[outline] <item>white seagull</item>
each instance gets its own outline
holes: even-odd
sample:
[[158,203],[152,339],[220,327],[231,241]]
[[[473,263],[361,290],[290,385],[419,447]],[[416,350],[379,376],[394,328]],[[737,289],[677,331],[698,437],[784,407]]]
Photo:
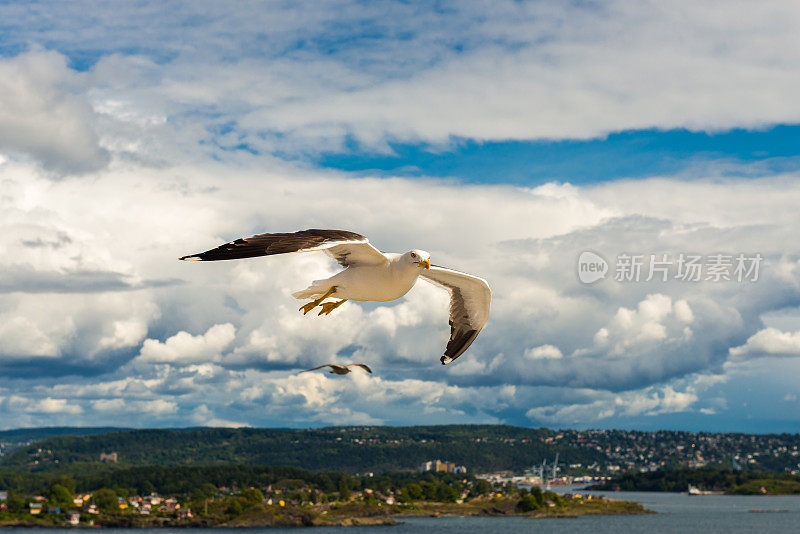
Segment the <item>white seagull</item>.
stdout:
[[[181,260],[198,261],[228,260],[297,252],[324,251],[334,258],[345,269],[327,279],[314,281],[308,288],[292,293],[296,299],[313,299],[299,309],[305,314],[317,306],[322,307],[319,315],[328,314],[348,300],[363,301],[391,301],[404,296],[414,285],[419,277],[445,289],[450,293],[450,338],[440,362],[444,365],[450,363],[466,351],[486,323],[490,312],[491,292],[487,282],[479,277],[431,264],[429,252],[415,249],[402,254],[380,252],[371,245],[365,236],[349,231],[318,229],[310,229],[291,233],[266,233],[238,239],[202,253],[182,257]],[[340,298],[339,302],[322,302],[328,297]]]

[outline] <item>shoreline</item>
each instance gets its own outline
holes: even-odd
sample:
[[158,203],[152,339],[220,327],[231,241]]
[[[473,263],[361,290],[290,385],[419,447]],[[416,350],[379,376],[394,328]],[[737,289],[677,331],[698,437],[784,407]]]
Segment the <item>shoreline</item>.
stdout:
[[635,502],[602,498],[575,501],[559,506],[524,512],[517,509],[518,499],[508,499],[462,503],[417,502],[406,505],[369,505],[362,503],[349,503],[341,505],[325,505],[314,507],[284,507],[257,505],[230,520],[217,522],[202,518],[183,520],[159,517],[115,516],[97,519],[94,525],[85,524],[72,525],[45,519],[33,521],[29,518],[0,522],[0,528],[65,528],[88,529],[123,528],[139,529],[144,528],[184,528],[191,529],[214,528],[261,528],[339,526],[388,526],[402,524],[402,518],[427,517],[527,517],[532,519],[551,518],[570,518],[585,515],[639,515],[656,513]]

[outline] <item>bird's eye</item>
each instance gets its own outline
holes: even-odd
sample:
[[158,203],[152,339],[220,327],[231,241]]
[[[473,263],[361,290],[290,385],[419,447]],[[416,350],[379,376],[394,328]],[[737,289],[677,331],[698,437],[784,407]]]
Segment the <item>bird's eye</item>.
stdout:
[[413,258],[417,258],[417,255],[415,253],[411,253],[411,257]]

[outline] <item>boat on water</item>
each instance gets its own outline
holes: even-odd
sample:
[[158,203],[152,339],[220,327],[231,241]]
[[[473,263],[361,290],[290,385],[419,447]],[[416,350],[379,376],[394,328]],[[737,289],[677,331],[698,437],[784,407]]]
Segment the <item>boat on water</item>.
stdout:
[[788,513],[788,510],[784,509],[751,509],[747,512],[754,513]]
[[723,495],[724,493],[723,491],[711,490],[704,490],[690,484],[688,486],[688,493],[690,496],[711,495]]

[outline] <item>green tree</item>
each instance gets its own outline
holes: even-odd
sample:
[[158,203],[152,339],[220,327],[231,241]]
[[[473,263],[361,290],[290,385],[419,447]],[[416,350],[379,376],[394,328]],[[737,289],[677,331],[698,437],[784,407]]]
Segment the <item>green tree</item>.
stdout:
[[203,483],[203,484],[195,488],[191,491],[191,495],[192,499],[197,500],[204,500],[209,498],[215,495],[217,491],[216,487],[209,483]]
[[323,491],[327,492],[331,492],[336,490],[336,486],[330,476],[326,473],[323,473],[317,476],[317,484]]
[[539,486],[532,486],[530,489],[530,494],[535,500],[538,506],[542,507],[544,503],[544,496],[542,491]]
[[421,500],[423,497],[423,491],[420,485],[416,483],[410,483],[405,488],[404,493],[408,495],[409,499],[413,501]]
[[454,502],[458,499],[458,494],[454,488],[442,482],[438,487],[436,491],[436,498],[438,502]]
[[478,479],[475,483],[473,487],[473,491],[475,495],[485,495],[491,492],[491,485],[487,480],[483,479]]
[[551,501],[559,507],[562,503],[560,495],[552,491],[545,491],[543,494],[543,499],[546,501]]
[[18,495],[14,492],[9,492],[6,502],[7,507],[10,512],[19,512],[24,511],[26,505],[26,501],[22,497]]
[[95,492],[92,497],[92,502],[101,510],[105,512],[113,512],[119,509],[117,493],[112,490],[107,488],[103,488]]
[[72,493],[67,488],[60,484],[54,484],[51,488],[49,496],[49,500],[52,505],[63,507],[69,507],[72,503]]
[[76,490],[76,484],[73,478],[66,475],[62,475],[55,479],[55,484],[60,485],[66,488],[70,494],[70,495],[75,494]]
[[432,482],[422,481],[419,486],[422,488],[424,499],[428,501],[435,501],[438,484],[436,481]]
[[150,480],[146,480],[141,483],[140,489],[143,496],[149,495],[156,492],[156,488]]
[[351,497],[351,493],[349,485],[347,481],[346,477],[342,477],[339,486],[339,499],[342,501],[349,501]]
[[264,499],[264,495],[259,489],[255,488],[250,488],[241,493],[242,495],[248,503],[261,503]]
[[520,500],[517,505],[517,509],[523,512],[527,512],[537,510],[541,508],[542,506],[537,500],[534,495],[526,494]]
[[235,517],[241,514],[244,508],[240,499],[238,498],[229,498],[226,509],[226,513],[231,516]]

